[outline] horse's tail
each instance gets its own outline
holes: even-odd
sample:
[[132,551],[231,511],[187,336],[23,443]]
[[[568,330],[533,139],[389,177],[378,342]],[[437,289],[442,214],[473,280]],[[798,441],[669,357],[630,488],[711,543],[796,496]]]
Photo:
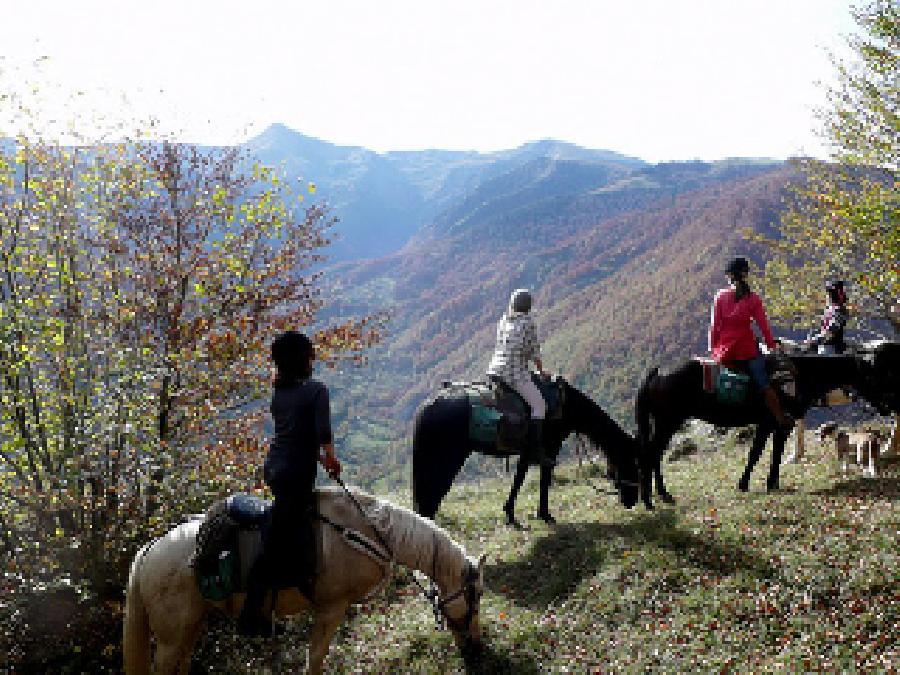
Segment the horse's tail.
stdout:
[[413,437],[412,481],[414,508],[416,512],[428,518],[433,518],[442,500],[449,490],[452,483],[471,451],[468,444],[469,406],[466,396],[456,397],[440,397],[430,401],[421,407],[416,416]]
[[124,670],[127,675],[144,675],[150,672],[150,634],[148,614],[142,596],[138,576],[141,562],[150,544],[147,544],[138,551],[131,565],[126,590],[123,632],[123,652]]
[[651,384],[658,376],[659,368],[655,367],[649,371],[637,393],[635,408],[635,416],[638,429],[638,442],[642,450],[647,448],[650,441],[651,433],[651,426],[649,404],[649,388]]

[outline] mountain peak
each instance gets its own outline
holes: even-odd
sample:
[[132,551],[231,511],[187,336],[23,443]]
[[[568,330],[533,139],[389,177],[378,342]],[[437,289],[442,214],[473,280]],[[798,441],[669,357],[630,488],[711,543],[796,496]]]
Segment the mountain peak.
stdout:
[[277,145],[285,142],[290,143],[298,141],[296,140],[310,138],[280,122],[276,122],[271,124],[263,131],[248,141],[249,144],[259,147],[264,146]]
[[569,142],[551,138],[545,138],[525,143],[507,153],[513,156],[521,156],[544,157],[554,160],[570,160],[586,162],[611,162],[625,164],[636,168],[645,164],[642,160],[609,150],[588,148]]

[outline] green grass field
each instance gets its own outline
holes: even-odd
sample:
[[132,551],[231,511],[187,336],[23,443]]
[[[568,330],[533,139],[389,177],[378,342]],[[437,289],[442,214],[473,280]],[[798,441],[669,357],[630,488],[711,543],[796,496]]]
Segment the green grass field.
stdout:
[[[747,495],[734,489],[747,449],[731,437],[717,437],[718,452],[711,452],[713,439],[705,439],[696,455],[664,465],[668,486],[679,502],[648,513],[642,506],[626,512],[612,496],[597,495],[587,481],[603,482],[587,468],[579,474],[573,464],[561,467],[551,495],[551,508],[560,522],[552,527],[526,517],[536,510],[536,474],[523,487],[518,514],[530,529],[519,531],[503,526],[500,511],[510,481],[505,480],[454,488],[437,520],[473,554],[487,552],[486,591],[480,611],[487,646],[479,659],[465,663],[447,631],[437,631],[428,606],[402,572],[385,594],[353,612],[332,644],[328,672],[635,672],[649,670],[665,672],[851,671],[890,672],[900,668],[900,549],[898,545],[900,480],[893,478],[836,477],[833,456],[813,442],[804,464],[783,466],[781,494],[766,495],[764,485],[768,454],[757,469]],[[301,664],[308,623],[291,624],[283,657],[288,668]],[[266,670],[265,654],[238,647],[246,670]],[[203,652],[229,647],[220,640],[207,640]]]

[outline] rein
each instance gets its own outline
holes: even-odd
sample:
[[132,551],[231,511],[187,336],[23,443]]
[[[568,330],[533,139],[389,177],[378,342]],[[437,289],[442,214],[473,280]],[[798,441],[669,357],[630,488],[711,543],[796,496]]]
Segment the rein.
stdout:
[[[435,535],[433,548],[431,589],[427,589],[413,574],[412,579],[432,608],[438,628],[442,628],[441,618],[450,627],[461,632],[468,632],[474,613],[473,603],[477,595],[474,585],[471,562],[466,561],[464,584],[455,592],[444,598],[440,598],[440,592],[434,580],[436,576],[437,543]],[[339,476],[332,476],[350,499],[364,519],[373,530],[379,542],[388,554],[389,558],[386,562],[393,563],[395,557],[392,549],[385,539],[381,532],[343,481]],[[460,620],[455,619],[447,613],[446,606],[461,596],[466,598],[466,616]],[[375,551],[368,542],[364,542],[358,538],[353,538],[376,556],[384,561],[384,555]],[[347,528],[319,515],[321,519],[345,535]],[[337,528],[343,528],[343,532]]]

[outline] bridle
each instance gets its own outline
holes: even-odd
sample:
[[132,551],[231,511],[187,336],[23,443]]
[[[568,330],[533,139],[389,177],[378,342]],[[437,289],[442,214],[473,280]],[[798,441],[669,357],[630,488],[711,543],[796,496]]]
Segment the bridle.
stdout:
[[[621,497],[623,487],[631,487],[640,490],[640,466],[637,467],[638,477],[638,481],[629,481],[619,477],[619,471],[617,466],[613,465],[614,477],[608,479],[615,488],[615,492],[600,487],[595,482],[588,479],[587,483],[598,495],[604,495]],[[592,457],[588,457],[588,463],[592,466],[599,467]]]
[[[428,589],[413,574],[412,579],[432,607],[438,629],[444,623],[452,629],[465,635],[469,633],[483,589],[481,588],[479,571],[467,558],[463,574],[463,583],[459,589],[445,597],[441,598],[439,589],[434,581],[437,575],[437,539],[435,535],[433,543],[432,562],[432,581]],[[394,560],[393,551],[377,527],[339,476],[331,476],[344,491],[374,532],[381,545],[388,554],[390,562]],[[447,611],[447,606],[461,597],[466,600],[466,611],[464,617],[456,619],[450,616]]]
[[[443,622],[454,631],[464,634],[468,634],[483,590],[479,584],[480,576],[478,569],[467,559],[463,574],[463,581],[459,589],[441,599],[439,589],[434,581],[437,575],[436,568],[437,546],[435,538],[432,559],[432,582],[427,590],[416,580],[424,596],[431,603],[436,623],[440,628]],[[462,618],[452,618],[447,611],[447,606],[460,598],[464,598],[466,602],[466,612]]]

